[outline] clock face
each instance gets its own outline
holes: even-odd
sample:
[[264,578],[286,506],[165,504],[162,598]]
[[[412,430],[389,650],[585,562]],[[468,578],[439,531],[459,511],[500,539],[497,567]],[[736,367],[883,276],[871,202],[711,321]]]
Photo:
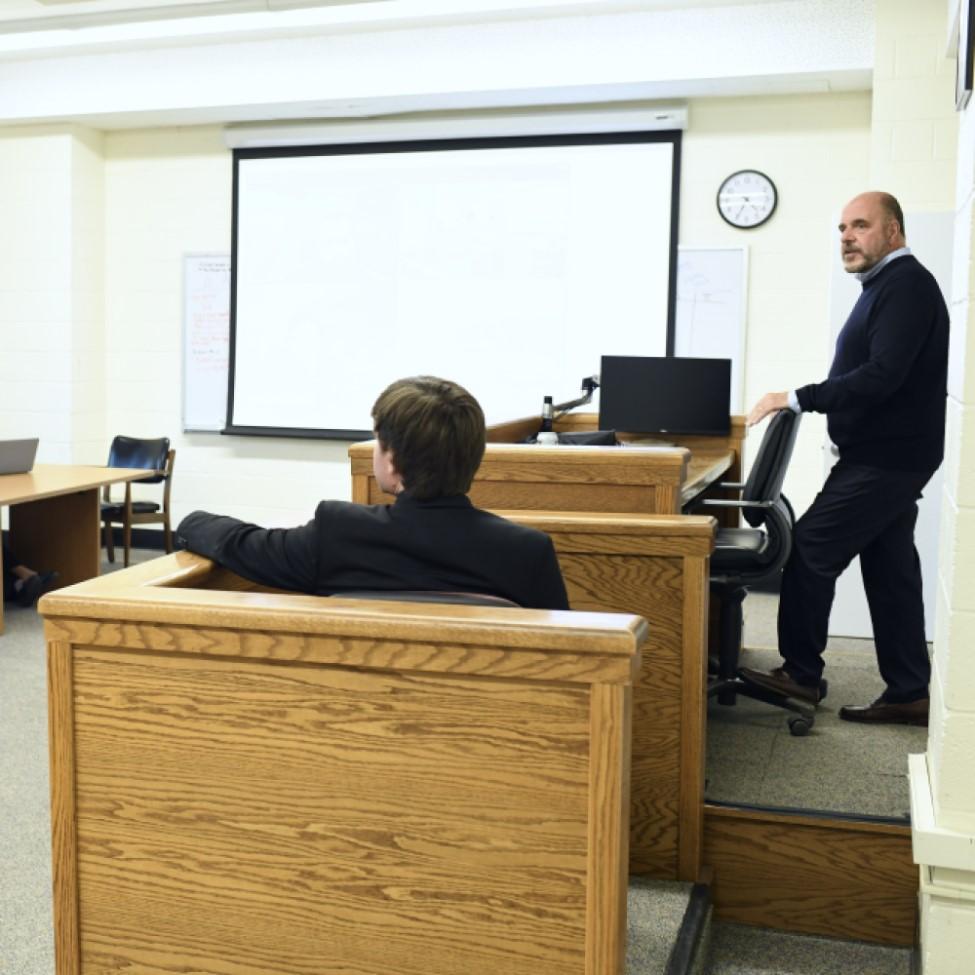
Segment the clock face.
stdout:
[[732,226],[743,229],[750,229],[758,227],[770,219],[775,210],[777,202],[777,191],[771,179],[762,173],[754,170],[742,170],[731,175],[722,182],[717,194],[717,207],[722,218]]

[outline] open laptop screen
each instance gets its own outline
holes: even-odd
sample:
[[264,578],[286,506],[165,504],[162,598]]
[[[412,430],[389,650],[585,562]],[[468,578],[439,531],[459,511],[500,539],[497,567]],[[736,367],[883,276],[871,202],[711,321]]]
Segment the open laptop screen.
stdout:
[[730,428],[730,397],[731,361],[726,359],[659,357],[603,356],[601,360],[599,425],[601,429],[613,429],[632,433],[726,435]]
[[38,438],[15,440],[0,440],[0,475],[9,474],[19,474],[28,472],[32,469],[38,445]]

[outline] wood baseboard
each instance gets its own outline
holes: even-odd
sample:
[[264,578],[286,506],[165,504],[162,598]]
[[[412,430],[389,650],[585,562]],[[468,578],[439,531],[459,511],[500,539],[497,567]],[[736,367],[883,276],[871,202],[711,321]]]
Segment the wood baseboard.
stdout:
[[704,862],[714,870],[712,894],[716,915],[721,920],[802,933],[905,946],[915,943],[918,899],[918,870],[912,860],[910,826],[879,821],[762,811],[706,804],[704,818]]

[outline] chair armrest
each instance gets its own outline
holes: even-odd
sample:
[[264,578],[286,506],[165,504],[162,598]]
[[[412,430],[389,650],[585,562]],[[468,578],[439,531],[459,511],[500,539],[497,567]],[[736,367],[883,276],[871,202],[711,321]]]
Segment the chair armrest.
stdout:
[[719,482],[716,486],[720,488],[727,489],[741,489],[745,487],[745,482]]
[[743,509],[746,508],[752,508],[769,509],[774,507],[774,502],[768,501],[747,501],[727,499],[706,499],[699,503],[704,507],[723,507]]

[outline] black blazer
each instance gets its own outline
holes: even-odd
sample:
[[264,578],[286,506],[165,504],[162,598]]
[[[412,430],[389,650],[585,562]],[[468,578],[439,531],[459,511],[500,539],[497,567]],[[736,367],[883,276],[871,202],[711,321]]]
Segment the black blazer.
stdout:
[[568,609],[568,600],[551,539],[545,534],[476,508],[465,495],[420,501],[403,492],[392,505],[362,505],[339,501],[321,501],[312,520],[303,526],[289,529],[266,529],[231,518],[197,511],[184,518],[176,530],[188,549],[212,559],[244,577],[268,586],[320,595],[332,595],[355,590],[438,590],[486,593],[501,596],[528,608]]

